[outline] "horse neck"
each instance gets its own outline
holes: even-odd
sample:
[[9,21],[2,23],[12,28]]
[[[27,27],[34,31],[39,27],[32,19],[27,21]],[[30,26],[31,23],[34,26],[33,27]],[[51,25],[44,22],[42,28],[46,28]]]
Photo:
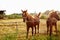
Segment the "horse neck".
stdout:
[[33,21],[34,18],[30,15],[28,13],[27,17],[27,21]]

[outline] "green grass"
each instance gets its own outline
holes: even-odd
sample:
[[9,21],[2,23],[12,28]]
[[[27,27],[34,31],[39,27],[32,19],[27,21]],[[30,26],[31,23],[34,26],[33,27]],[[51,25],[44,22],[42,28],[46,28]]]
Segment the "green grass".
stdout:
[[13,33],[9,33],[11,34],[7,34],[3,35],[3,38],[2,36],[0,40],[16,40],[17,38],[17,34],[15,33],[16,34]]
[[[50,38],[50,36],[46,34],[46,20],[45,19],[41,19],[40,22],[40,33],[35,35],[32,37],[31,30],[30,28],[28,39],[26,37],[26,32],[27,34],[26,29],[26,24],[21,20],[23,19],[12,19],[8,20],[1,20],[0,22],[5,22],[4,24],[2,23],[0,23],[0,26],[1,24],[2,26],[1,25],[0,28],[0,40],[60,40],[60,22],[58,20],[57,24],[58,22],[58,29],[59,31],[57,36],[56,37],[54,32]],[[21,23],[17,23],[18,26],[17,27],[18,28],[17,30],[15,25],[14,27],[15,24],[16,26],[16,23],[14,23],[13,26],[3,26],[3,25],[12,25],[10,23],[6,23],[8,22],[19,22]],[[54,30],[54,29],[53,28],[53,30]]]

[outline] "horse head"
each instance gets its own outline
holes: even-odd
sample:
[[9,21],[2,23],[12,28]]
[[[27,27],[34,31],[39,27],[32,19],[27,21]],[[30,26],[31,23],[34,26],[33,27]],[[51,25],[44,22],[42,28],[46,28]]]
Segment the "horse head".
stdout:
[[58,20],[60,20],[60,18],[56,10],[55,13],[54,17]]
[[50,13],[50,17],[53,18],[53,17],[57,19],[58,20],[60,20],[60,18],[57,12],[58,11],[54,11]]
[[27,14],[27,10],[23,10],[25,11],[21,10],[22,12],[23,22],[25,22]]

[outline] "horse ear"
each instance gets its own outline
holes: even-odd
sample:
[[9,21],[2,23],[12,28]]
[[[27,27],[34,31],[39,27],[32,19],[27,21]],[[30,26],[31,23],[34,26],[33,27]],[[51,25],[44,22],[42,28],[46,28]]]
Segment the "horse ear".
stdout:
[[22,10],[21,10],[22,12],[24,11]]
[[38,16],[40,16],[41,12],[39,12]]
[[27,10],[26,11],[27,13]]

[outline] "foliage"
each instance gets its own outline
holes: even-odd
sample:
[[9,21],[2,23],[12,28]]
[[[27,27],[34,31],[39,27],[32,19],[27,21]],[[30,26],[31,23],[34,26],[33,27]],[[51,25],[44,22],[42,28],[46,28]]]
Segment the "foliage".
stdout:
[[16,13],[9,15],[4,16],[6,17],[4,18],[13,19],[17,19],[22,18],[22,15],[20,14],[14,14]]
[[39,18],[42,19],[46,19],[47,18],[46,15],[43,15]]

